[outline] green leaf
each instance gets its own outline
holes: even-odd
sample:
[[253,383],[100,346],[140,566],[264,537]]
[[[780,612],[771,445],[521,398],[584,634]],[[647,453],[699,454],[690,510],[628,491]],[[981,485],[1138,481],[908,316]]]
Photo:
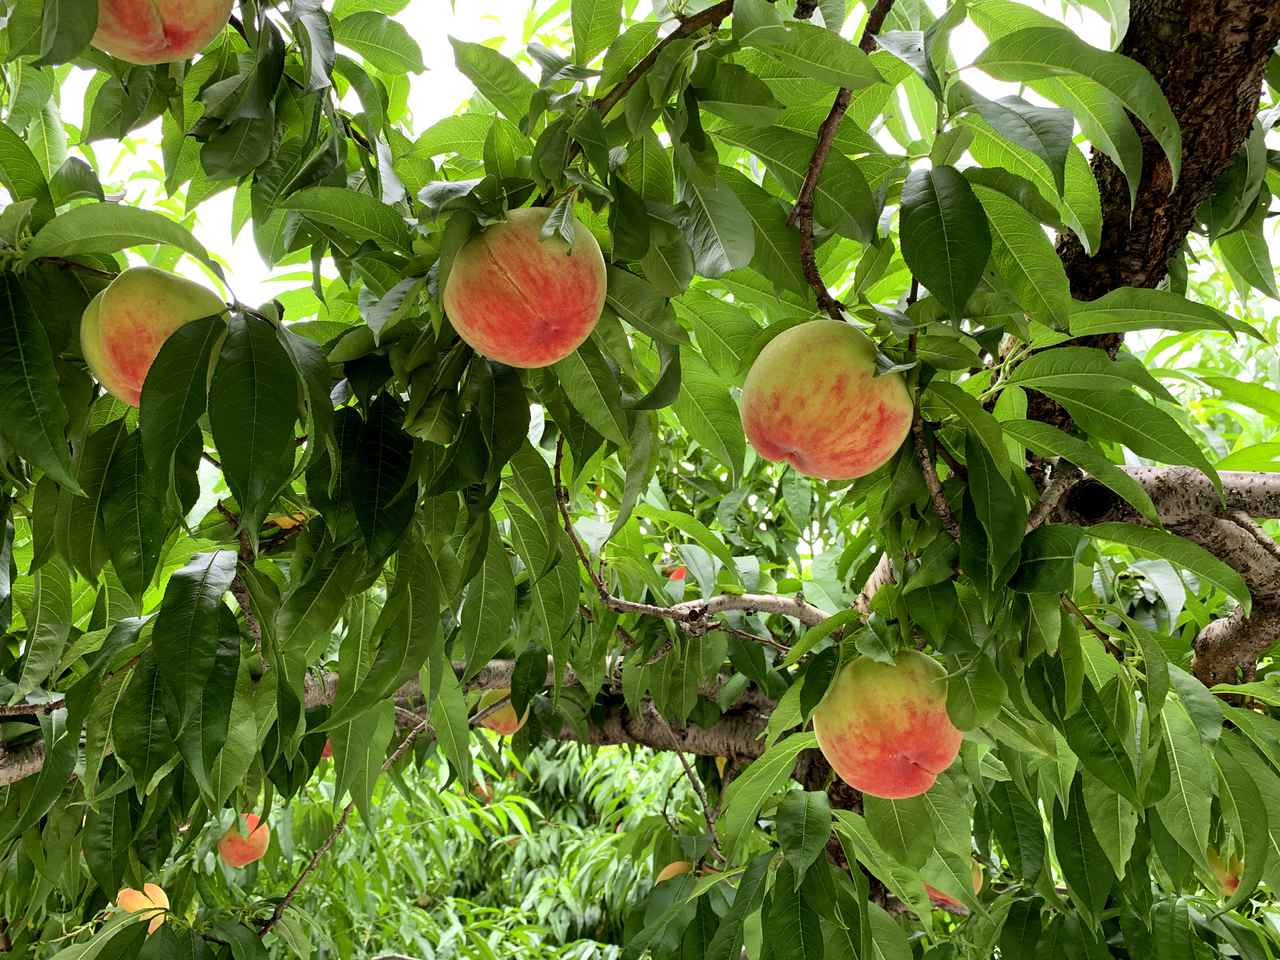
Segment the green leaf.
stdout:
[[511,121],[518,124],[529,110],[531,100],[536,89],[535,84],[525,76],[513,62],[498,51],[480,44],[467,42],[450,37],[458,70],[474,84],[477,90]]
[[[721,167],[721,178],[737,196],[750,219],[754,233],[754,251],[750,263],[751,269],[770,280],[777,289],[807,295],[808,287],[801,266],[798,234],[787,225],[788,207],[781,199],[769,193],[739,171]],[[688,293],[681,300],[688,301]]]
[[1229,333],[1241,331],[1262,340],[1262,335],[1248,324],[1221,312],[1212,306],[1196,303],[1169,291],[1124,287],[1110,292],[1095,300],[1087,302],[1073,302],[1069,326],[1072,335],[1078,337],[1152,329],[1181,331],[1196,330],[1218,330]]
[[1126,545],[1169,561],[1194,573],[1202,580],[1221,588],[1240,604],[1247,615],[1251,608],[1251,596],[1243,579],[1237,571],[1197,544],[1169,532],[1133,524],[1117,523],[1101,523],[1086,528],[1086,532],[1092,537]]
[[68,413],[58,387],[58,378],[48,337],[25,290],[15,274],[5,272],[2,279],[0,319],[0,434],[26,459],[43,470],[61,485],[76,492],[80,490],[73,475],[65,431],[68,423]]
[[1238,380],[1226,377],[1202,377],[1203,382],[1214,388],[1228,400],[1252,408],[1274,422],[1280,423],[1280,396],[1273,390],[1261,384]]
[[747,767],[744,772],[731,783],[724,793],[724,806],[717,824],[723,853],[731,859],[755,826],[755,820],[766,798],[780,788],[789,777],[796,758],[802,750],[816,748],[816,737],[811,733],[798,733],[780,741]]
[[1221,483],[1216,472],[1196,443],[1172,417],[1132,391],[1097,391],[1090,389],[1069,389],[1053,387],[1042,391],[1060,402],[1080,427],[1091,435],[1121,443],[1138,454],[1161,462],[1188,465],[1200,470],[1221,490]]
[[1029,534],[1023,543],[1020,568],[1012,583],[1013,590],[1030,593],[1058,593],[1069,592],[1073,586],[1075,560],[1082,534],[1079,528],[1063,524],[1044,524]]
[[185,227],[155,212],[123,204],[109,203],[90,203],[72,208],[56,217],[39,230],[26,249],[22,262],[29,264],[42,257],[66,257],[87,254],[108,254],[145,244],[164,244],[181,248],[212,267],[212,262],[206,249]]
[[452,671],[444,671],[437,696],[431,706],[430,715],[441,749],[448,760],[453,778],[463,784],[469,784],[471,779],[472,760],[469,744],[470,728],[462,689]]
[[232,313],[227,337],[222,346],[209,393],[209,420],[220,457],[223,474],[239,505],[241,527],[256,547],[260,527],[275,498],[292,473],[295,453],[294,426],[297,416],[298,390],[292,362],[277,338],[275,328],[266,320],[240,313]]
[[130,769],[139,796],[148,790],[159,772],[167,767],[175,755],[173,741],[168,730],[163,703],[163,685],[155,652],[147,650],[142,655],[114,712],[112,726],[112,740],[116,756]]
[[654,20],[645,20],[630,26],[620,34],[615,31],[615,39],[610,43],[603,62],[603,72],[599,82],[603,86],[611,86],[625,77],[626,73],[652,49],[656,42],[660,24]]
[[[875,237],[877,206],[865,178],[854,161],[834,151],[828,156],[814,193],[814,214],[818,221],[859,242],[868,243]],[[713,131],[718,139],[746,150],[760,158],[790,193],[797,194],[801,188],[816,141],[812,138],[777,127],[732,127]]]
[[222,598],[230,588],[237,569],[237,558],[234,552],[225,550],[197,556],[170,576],[152,634],[152,648],[156,656],[158,672],[176,705],[174,735],[178,735],[187,724],[202,722],[201,704],[204,688],[212,671],[224,628],[217,613],[224,607]]
[[1053,803],[1053,843],[1072,900],[1088,922],[1095,924],[1115,881],[1111,867],[1089,822],[1080,779],[1078,776],[1071,785],[1069,807],[1064,811],[1061,803]]
[[742,45],[760,49],[785,67],[824,83],[853,90],[883,83],[883,79],[866,54],[846,39],[817,25],[801,21],[764,24],[749,31],[741,39]]
[[49,184],[42,169],[25,141],[7,125],[0,125],[0,183],[6,187],[14,200],[33,200],[32,224],[37,230],[54,217],[54,205]]
[[708,185],[698,177],[681,177],[677,179],[679,200],[689,209],[683,224],[685,238],[693,252],[695,269],[700,276],[715,278],[748,265],[754,256],[754,234],[748,212],[734,191],[721,179],[717,178]]
[[1059,194],[1064,193],[1067,158],[1072,149],[1074,121],[1071,111],[1034,105],[1014,95],[994,101],[966,89],[966,93],[977,111],[998,133],[1039,157],[1051,171]]
[[509,640],[514,612],[515,585],[509,558],[495,527],[491,526],[483,563],[479,573],[469,584],[460,615],[460,627],[454,647],[466,662],[464,681],[476,675]]
[[1038,221],[1020,205],[1002,193],[978,185],[974,191],[986,213],[993,241],[991,259],[997,271],[1009,286],[1020,304],[1031,317],[1053,329],[1066,329],[1072,301],[1064,268],[1052,245]]
[[1274,299],[1280,299],[1280,290],[1277,286],[1268,242],[1263,230],[1267,214],[1267,203],[1259,203],[1254,210],[1237,229],[1218,238],[1216,247],[1219,254],[1229,267],[1233,268],[1250,286]]
[[1155,804],[1161,821],[1171,836],[1192,859],[1207,867],[1205,856],[1209,841],[1211,803],[1215,793],[1215,777],[1208,754],[1187,708],[1180,698],[1171,698],[1159,715],[1160,730],[1168,753],[1170,776],[1170,791]]
[[673,406],[674,412],[691,437],[705,448],[709,454],[729,469],[732,482],[736,485],[742,474],[745,455],[745,442],[738,410],[725,384],[697,354],[690,354],[683,359],[681,392]]
[[776,819],[778,838],[784,857],[791,865],[799,879],[825,851],[832,827],[832,819],[827,794],[821,791],[792,791],[786,795],[778,807]]
[[358,52],[368,63],[388,74],[420,73],[425,70],[420,47],[403,25],[376,11],[362,11],[336,21],[332,25],[334,41]]
[[610,45],[619,34],[622,16],[621,0],[575,0],[571,5],[571,21],[575,63],[586,65]]
[[972,396],[955,384],[935,379],[929,385],[930,394],[943,402],[957,416],[968,431],[974,434],[992,458],[999,470],[1007,475],[1013,470],[1004,440],[1001,424]]
[[622,404],[618,380],[593,340],[587,339],[576,351],[554,364],[554,368],[561,385],[573,406],[592,427],[609,440],[625,448],[630,431]]
[[369,827],[373,827],[372,812],[372,795],[374,786],[380,774],[384,755],[395,731],[395,704],[389,700],[385,700],[349,723],[335,729],[332,735],[335,763],[335,799],[348,792]]
[[821,919],[812,901],[800,888],[805,878],[797,874],[789,861],[785,861],[778,870],[773,887],[762,913],[762,924],[769,932],[771,955],[779,960],[821,960],[824,954]]
[[984,654],[976,657],[968,664],[952,663],[953,669],[948,685],[947,694],[948,715],[957,728],[963,730],[977,729],[995,717],[1008,699],[1007,686],[995,662]]
[[360,430],[358,442],[352,452],[355,456],[343,462],[343,472],[372,564],[380,565],[396,548],[413,517],[416,501],[417,484],[411,482],[412,440],[402,429],[403,415],[395,399],[383,393],[372,403]]
[[28,626],[21,666],[10,702],[19,703],[49,677],[58,663],[70,634],[72,618],[72,597],[71,574],[66,562],[60,556],[54,556],[35,572],[31,615]]
[[1004,36],[989,45],[974,63],[996,79],[1017,82],[1064,76],[1084,76],[1106,88],[1140,119],[1160,145],[1170,163],[1173,182],[1177,181],[1180,168],[1181,140],[1179,126],[1159,86],[1143,66],[1125,56],[1091,47],[1070,30],[1057,26],[1027,28]]
[[165,340],[147,373],[141,393],[139,428],[143,453],[150,469],[166,477],[168,489],[174,490],[173,459],[178,446],[190,434],[206,411],[210,361],[213,349],[228,327],[222,317],[210,317],[183,324]]
[[935,842],[934,828],[927,803],[922,796],[898,800],[884,799],[864,794],[863,803],[863,815],[873,835],[884,851],[904,866],[917,869],[923,866],[932,853]]
[[170,525],[170,518],[165,499],[166,472],[148,471],[143,452],[143,438],[138,430],[121,439],[113,455],[104,480],[101,509],[108,550],[114,567],[124,588],[136,599],[140,599],[152,581]]
[[1127,756],[1122,741],[1130,732],[1117,730],[1113,718],[1090,682],[1082,685],[1079,709],[1068,718],[1063,731],[1068,743],[1087,771],[1109,787],[1135,804],[1139,802],[1137,779],[1132,760]]
[[991,253],[991,237],[986,214],[966,179],[953,167],[943,165],[911,172],[903,186],[900,225],[902,254],[912,272],[954,318],[961,318],[969,297],[976,289]]
[[74,59],[86,49],[97,30],[99,19],[99,11],[94,4],[69,0],[45,0],[43,14],[40,64],[53,65],[65,63]]
[[337,231],[343,237],[357,243],[369,241],[407,251],[411,248],[411,236],[403,218],[392,208],[371,195],[340,187],[316,186],[301,190],[284,199],[279,205],[282,209],[295,210],[314,222]]

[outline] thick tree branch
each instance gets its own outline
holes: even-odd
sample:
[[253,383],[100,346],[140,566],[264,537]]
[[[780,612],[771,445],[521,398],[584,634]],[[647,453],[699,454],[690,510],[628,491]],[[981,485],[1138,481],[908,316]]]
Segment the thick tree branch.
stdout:
[[[816,145],[795,203],[787,221],[789,225],[799,224],[801,265],[803,274],[814,291],[819,308],[836,320],[843,322],[842,305],[831,295],[824,282],[816,262],[813,213],[813,198],[823,167],[832,147],[837,132],[851,101],[851,89],[841,87],[827,116],[819,127]],[[863,52],[870,53],[876,46],[875,38],[892,7],[894,0],[877,0],[869,13],[859,45]]]

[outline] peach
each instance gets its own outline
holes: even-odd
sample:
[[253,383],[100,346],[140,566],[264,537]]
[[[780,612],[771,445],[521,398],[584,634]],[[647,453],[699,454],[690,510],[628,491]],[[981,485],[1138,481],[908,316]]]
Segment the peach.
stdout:
[[[528,717],[528,706],[522,716],[517,717],[513,705],[509,701],[479,721],[479,725],[487,728],[503,736],[512,736],[522,728]],[[485,691],[482,695],[477,707],[478,713],[510,695],[510,689],[503,688]]]
[[81,345],[83,355],[93,375],[115,397],[135,407],[139,405],[142,387],[149,369],[165,340],[179,327],[194,320],[223,313],[226,307],[216,295],[201,285],[159,269],[143,266],[126,270],[92,300],[84,312],[81,322]]
[[750,368],[742,391],[741,414],[745,434],[755,450],[767,460],[788,462],[804,475],[831,480],[853,479],[875,471],[892,457],[904,441],[912,421],[913,403],[902,377],[895,372],[876,377],[876,349],[872,340],[852,326],[823,318],[803,323],[779,334],[766,345]]
[[669,864],[660,871],[655,880],[655,885],[678,876],[685,875],[693,872],[694,868],[693,864],[687,861],[676,861]]
[[321,759],[329,759],[333,757],[333,748],[331,739],[327,739],[320,755]]
[[602,313],[606,290],[606,270],[601,250],[593,235],[577,220],[572,221],[575,240],[571,246],[557,235],[543,241],[539,233],[551,211],[537,207],[512,210],[505,221],[487,227],[467,241],[454,259],[444,288],[443,303],[447,316],[460,337],[482,355],[513,367],[534,368],[549,366],[574,352],[589,336]]
[[[964,904],[927,883],[923,886],[931,902],[937,907],[946,909],[968,911]],[[977,894],[982,891],[984,877],[980,866],[975,860],[971,867],[973,893]]]
[[1243,864],[1239,857],[1234,856],[1228,861],[1224,861],[1219,851],[1211,847],[1207,852],[1207,859],[1212,870],[1222,896],[1228,898],[1234,895],[1238,890],[1243,869]]
[[887,664],[862,656],[843,667],[812,716],[814,729],[822,753],[843,781],[866,794],[887,799],[904,799],[925,793],[958,755],[963,734],[952,725],[946,709],[947,686],[944,668],[928,655],[912,650],[899,653],[895,664]]
[[205,48],[229,22],[234,0],[99,0],[98,28],[91,42],[93,46],[117,58],[133,64],[157,64],[186,60]]
[[166,920],[166,912],[170,905],[165,891],[154,883],[145,883],[142,892],[132,888],[123,888],[118,893],[116,903],[119,908],[130,913],[146,912],[139,918],[139,922],[149,922],[148,935],[154,934]]
[[218,842],[218,852],[224,862],[234,868],[242,868],[264,857],[270,841],[270,830],[268,824],[261,821],[258,815],[251,813],[244,813],[243,819],[250,832],[246,837],[240,830],[239,821],[232,825]]

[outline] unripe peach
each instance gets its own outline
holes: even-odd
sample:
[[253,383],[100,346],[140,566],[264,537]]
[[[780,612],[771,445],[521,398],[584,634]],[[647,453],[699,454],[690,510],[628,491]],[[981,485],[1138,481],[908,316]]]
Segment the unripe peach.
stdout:
[[146,883],[141,892],[132,888],[123,888],[118,893],[116,903],[119,908],[130,913],[146,912],[139,918],[139,922],[149,922],[148,935],[154,934],[165,921],[170,904],[165,891],[156,884]]
[[947,688],[945,671],[936,660],[913,650],[899,653],[895,664],[886,664],[861,656],[841,669],[822,703],[812,712],[813,726],[821,751],[836,773],[849,785],[865,793],[887,799],[903,799],[925,793],[958,755],[963,734],[951,724],[946,708]]
[[143,266],[126,270],[92,300],[84,312],[81,323],[81,344],[83,356],[96,379],[117,398],[135,407],[139,405],[142,387],[148,372],[164,341],[179,327],[194,320],[223,313],[226,307],[215,294],[199,284],[159,269]]
[[[924,889],[930,900],[934,905],[943,908],[949,908],[961,910],[967,910],[964,904],[925,882]],[[981,892],[984,879],[980,865],[975,861],[971,865],[972,887],[975,895]]]
[[537,207],[512,210],[505,221],[487,227],[464,244],[451,265],[443,295],[444,310],[459,336],[483,356],[517,368],[546,367],[571,354],[587,339],[602,313],[606,290],[606,268],[597,240],[578,220],[573,220],[574,241],[571,247],[558,234],[544,241],[539,233],[551,211]]
[[782,332],[765,346],[750,369],[742,393],[741,418],[746,435],[755,450],[767,460],[788,462],[804,475],[831,480],[850,479],[870,474],[890,459],[901,445],[912,423],[913,402],[901,376],[895,372],[876,377],[876,347],[870,339],[852,326],[827,319],[806,322]]
[[[528,717],[528,706],[522,716],[517,717],[513,706],[508,699],[508,702],[479,721],[479,725],[492,730],[502,736],[512,736],[522,728]],[[503,688],[483,692],[476,711],[483,711],[500,700],[510,697],[510,689]]]
[[693,872],[695,866],[690,862],[681,860],[670,863],[659,872],[655,880],[655,884],[661,883],[675,877],[688,874]]
[[250,832],[247,837],[240,832],[239,821],[232,825],[218,842],[218,853],[226,864],[234,868],[242,868],[264,857],[270,841],[270,830],[268,824],[261,821],[258,815],[251,813],[244,813],[243,819]]
[[1233,856],[1229,862],[1224,860],[1217,848],[1210,848],[1207,852],[1207,858],[1222,896],[1227,897],[1233,896],[1239,888],[1243,865],[1239,857]]
[[228,23],[234,0],[99,0],[99,17],[97,30],[92,40],[93,46],[117,58],[133,64],[157,64],[185,60],[204,49]]

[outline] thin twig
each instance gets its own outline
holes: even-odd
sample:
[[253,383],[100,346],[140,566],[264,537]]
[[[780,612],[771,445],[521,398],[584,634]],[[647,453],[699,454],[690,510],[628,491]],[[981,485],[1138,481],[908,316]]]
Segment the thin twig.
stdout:
[[[813,198],[824,164],[833,144],[841,122],[851,102],[852,94],[850,89],[841,87],[829,112],[818,129],[816,146],[810,160],[803,183],[787,221],[788,225],[799,225],[802,272],[815,293],[819,308],[836,320],[843,322],[842,304],[828,291],[816,262],[813,214]],[[894,0],[878,0],[868,16],[859,47],[865,53],[870,53],[876,46],[875,37],[892,7]]]
[[[315,869],[321,859],[328,851],[345,828],[355,807],[355,801],[351,800],[346,806],[330,834],[312,856],[282,900],[275,907],[271,915],[259,928],[258,934],[261,939],[277,924],[307,878]],[[402,740],[395,750],[381,765],[379,772],[385,772],[394,765],[418,736],[429,727],[427,720],[423,718]]]
[[12,705],[0,705],[0,718],[30,716],[34,717],[52,713],[65,706],[65,700],[59,699],[40,704],[24,703]]
[[1083,625],[1100,640],[1111,655],[1119,661],[1124,662],[1124,651],[1116,645],[1109,635],[1104,631],[1070,598],[1065,594],[1061,594],[1060,599],[1062,607],[1080,620]]
[[655,714],[682,766],[685,774],[702,806],[712,840],[711,851],[717,860],[722,864],[726,861],[719,848],[716,826],[716,814],[708,799],[703,782],[686,757],[670,724],[660,711],[654,710]]
[[918,406],[913,419],[912,428],[913,440],[916,453],[934,509],[944,528],[957,543],[960,539],[960,528],[954,517],[941,485],[933,461],[930,456],[922,417]]
[[1029,533],[1043,525],[1050,517],[1068,490],[1074,485],[1081,475],[1081,470],[1060,462],[1055,470],[1053,478],[1043,491],[1039,500],[1028,516],[1025,532]]
[[[262,653],[262,629],[254,611],[251,592],[238,569],[231,583],[231,591],[244,616],[247,630],[254,641],[255,650],[260,657]],[[232,527],[237,530],[239,543],[238,562],[246,567],[253,565],[254,553],[247,532],[241,528],[241,518],[219,501],[216,506],[219,512]]]

